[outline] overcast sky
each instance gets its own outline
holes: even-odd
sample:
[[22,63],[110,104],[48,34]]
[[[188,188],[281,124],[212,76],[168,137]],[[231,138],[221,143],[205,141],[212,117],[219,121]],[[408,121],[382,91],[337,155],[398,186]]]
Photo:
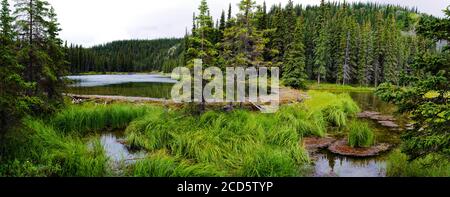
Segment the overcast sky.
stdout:
[[[55,8],[62,28],[61,37],[71,43],[81,44],[84,46],[90,46],[104,43],[115,40],[134,39],[148,39],[172,37],[183,37],[186,27],[190,28],[192,21],[192,13],[197,10],[200,0],[48,0]],[[347,2],[373,2],[388,3],[419,8],[420,11],[442,17],[442,9],[450,4],[450,0],[347,0]],[[229,3],[232,3],[234,11],[239,0],[208,0],[211,12],[215,18],[219,17],[222,9],[227,9]],[[320,0],[294,0],[294,3],[305,4],[318,4]],[[266,0],[268,5],[283,3],[284,5],[287,0]],[[265,0],[255,0],[260,4]]]

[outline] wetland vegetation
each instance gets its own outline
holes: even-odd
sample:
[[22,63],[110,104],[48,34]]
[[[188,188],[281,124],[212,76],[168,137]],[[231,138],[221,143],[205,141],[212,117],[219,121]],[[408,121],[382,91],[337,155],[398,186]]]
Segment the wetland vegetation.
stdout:
[[[354,176],[450,176],[450,126],[449,88],[450,48],[437,49],[435,40],[449,40],[450,8],[446,9],[447,18],[438,18],[397,6],[359,3],[355,4],[321,2],[319,6],[300,6],[288,1],[285,7],[276,5],[269,9],[250,0],[241,0],[237,14],[223,12],[220,22],[214,23],[207,2],[202,0],[193,22],[193,26],[183,39],[161,39],[150,41],[119,41],[87,48],[76,45],[68,46],[58,37],[59,27],[54,9],[44,0],[18,0],[13,15],[7,0],[3,0],[0,15],[0,116],[0,176],[13,177],[247,177]],[[287,100],[275,114],[265,114],[243,105],[234,103],[230,106],[191,104],[167,104],[174,80],[160,74],[132,74],[127,72],[150,72],[167,73],[177,66],[192,67],[194,59],[203,59],[205,67],[215,66],[223,70],[228,66],[259,67],[280,67],[283,88],[299,94]],[[99,98],[79,99],[78,95],[90,95],[157,98],[159,102],[129,101]],[[375,149],[379,152],[367,154],[354,154]],[[364,120],[361,114],[377,114]],[[340,147],[342,152],[331,151],[332,147]],[[324,140],[324,144],[307,144]],[[65,83],[67,78],[74,80],[69,84]],[[34,23],[33,18],[42,20]]]

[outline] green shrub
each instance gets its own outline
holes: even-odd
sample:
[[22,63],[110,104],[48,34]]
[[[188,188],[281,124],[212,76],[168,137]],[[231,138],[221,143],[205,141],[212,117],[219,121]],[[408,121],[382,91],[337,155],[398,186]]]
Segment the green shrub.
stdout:
[[373,132],[367,123],[356,121],[352,121],[354,122],[351,122],[348,128],[349,132],[348,137],[348,142],[351,147],[368,147],[372,146],[375,142],[375,136]]
[[387,164],[387,175],[393,177],[450,177],[450,161],[448,157],[441,155],[432,154],[420,159],[416,160],[410,161],[407,155],[402,153],[400,150],[396,150],[388,157]]

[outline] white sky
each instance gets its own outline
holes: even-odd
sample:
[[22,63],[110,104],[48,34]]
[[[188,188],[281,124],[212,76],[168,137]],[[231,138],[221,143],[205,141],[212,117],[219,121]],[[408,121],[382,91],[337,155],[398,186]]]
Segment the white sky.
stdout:
[[[61,37],[71,43],[81,44],[84,46],[90,46],[116,40],[133,39],[148,39],[172,37],[183,37],[186,27],[190,29],[192,22],[192,13],[197,10],[200,0],[48,0],[55,8],[62,28]],[[443,15],[441,10],[450,4],[450,0],[347,0],[347,2],[373,2],[388,3],[413,7],[418,7],[420,11],[442,17]],[[211,12],[215,19],[219,17],[222,9],[227,9],[230,2],[233,6],[233,11],[236,11],[236,5],[241,0],[208,0]],[[294,0],[294,3],[309,4],[318,4],[321,0]],[[288,0],[265,0],[269,8],[272,4],[284,3]],[[264,0],[255,0],[261,4]]]

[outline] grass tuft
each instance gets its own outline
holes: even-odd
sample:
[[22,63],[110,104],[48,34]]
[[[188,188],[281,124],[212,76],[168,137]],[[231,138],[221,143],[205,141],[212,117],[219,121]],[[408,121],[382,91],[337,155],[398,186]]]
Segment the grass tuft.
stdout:
[[358,121],[354,121],[352,122],[351,122],[348,128],[349,132],[348,137],[348,142],[351,147],[369,147],[375,144],[375,137],[374,133],[367,123]]

